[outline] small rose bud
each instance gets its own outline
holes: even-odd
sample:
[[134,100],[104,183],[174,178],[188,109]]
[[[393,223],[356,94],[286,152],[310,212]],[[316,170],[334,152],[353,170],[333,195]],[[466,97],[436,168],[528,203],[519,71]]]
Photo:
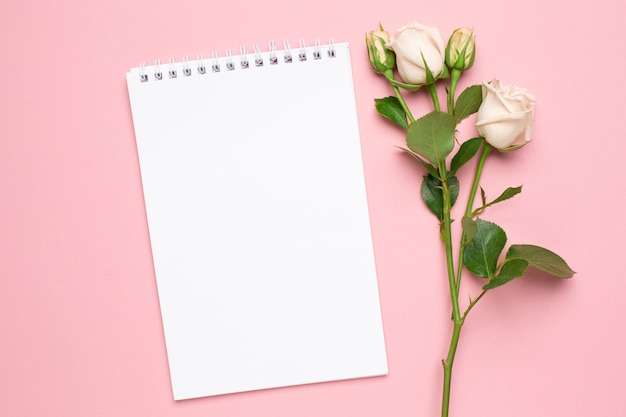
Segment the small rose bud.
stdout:
[[370,62],[373,68],[376,73],[383,73],[388,70],[395,68],[395,53],[385,46],[390,39],[389,33],[383,29],[382,24],[379,30],[372,31],[366,35],[366,43]]
[[455,30],[449,39],[446,50],[445,57],[446,65],[450,68],[463,71],[469,69],[473,64],[475,56],[475,37],[472,29],[467,27],[463,27]]

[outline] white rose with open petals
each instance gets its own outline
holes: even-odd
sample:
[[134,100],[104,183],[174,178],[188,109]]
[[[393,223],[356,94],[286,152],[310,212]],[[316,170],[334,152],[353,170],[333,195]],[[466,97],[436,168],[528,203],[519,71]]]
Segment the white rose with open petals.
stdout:
[[483,99],[476,118],[476,127],[480,135],[491,145],[500,150],[504,150],[522,146],[531,140],[531,131],[535,102],[535,97],[528,90],[513,85],[503,86],[499,80],[495,79],[489,83],[483,83],[482,92]]
[[444,59],[445,47],[440,34],[437,28],[426,26],[416,23],[410,23],[398,29],[391,39],[385,46],[395,52],[398,72],[403,81],[410,84],[421,85],[427,82],[426,68],[424,62],[426,62],[434,78],[440,77],[444,70]]

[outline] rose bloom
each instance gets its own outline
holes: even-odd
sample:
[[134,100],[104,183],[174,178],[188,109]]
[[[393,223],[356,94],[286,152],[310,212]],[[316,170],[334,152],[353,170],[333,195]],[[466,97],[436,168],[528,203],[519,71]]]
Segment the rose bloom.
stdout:
[[434,78],[436,78],[441,75],[444,69],[444,56],[445,50],[444,43],[437,28],[425,26],[417,23],[409,23],[399,29],[391,38],[390,42],[385,45],[395,52],[398,72],[403,81],[409,84],[420,85],[427,83],[426,71],[424,61],[425,60]]
[[482,92],[483,100],[476,117],[476,127],[480,135],[491,145],[500,150],[522,146],[531,140],[531,131],[535,102],[535,97],[528,90],[512,85],[504,87],[499,80],[495,79],[489,83],[483,83]]

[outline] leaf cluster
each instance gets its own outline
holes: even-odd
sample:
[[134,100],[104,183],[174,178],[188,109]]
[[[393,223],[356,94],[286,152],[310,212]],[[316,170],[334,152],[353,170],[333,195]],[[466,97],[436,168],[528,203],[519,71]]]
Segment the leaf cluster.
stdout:
[[502,228],[494,223],[479,219],[473,220],[465,216],[462,221],[463,229],[466,237],[463,263],[466,268],[475,275],[490,280],[482,289],[489,290],[501,286],[517,278],[523,277],[528,267],[534,267],[559,278],[570,278],[575,273],[560,256],[550,250],[534,245],[511,245],[506,253],[503,260],[499,262],[507,240],[506,234]]
[[[477,111],[482,101],[482,91],[480,85],[473,85],[464,90],[459,96],[453,113],[436,111],[426,114],[409,125],[407,112],[401,101],[395,95],[375,100],[375,105],[378,112],[385,118],[402,128],[406,130],[406,140],[409,149],[434,169],[427,170],[431,173],[436,170],[454,148],[456,127],[461,121]],[[482,143],[482,138],[474,138],[461,146],[452,163],[452,171],[455,172],[475,155]]]

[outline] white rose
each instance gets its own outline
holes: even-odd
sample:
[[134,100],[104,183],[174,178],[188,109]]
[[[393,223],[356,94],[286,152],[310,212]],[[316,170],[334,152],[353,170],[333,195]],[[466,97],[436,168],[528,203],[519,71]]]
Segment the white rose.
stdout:
[[482,92],[483,100],[476,117],[476,127],[480,135],[491,145],[500,150],[522,146],[531,140],[531,131],[535,102],[535,97],[528,90],[513,85],[504,87],[499,80],[495,79],[489,83],[483,83]]
[[425,84],[427,81],[426,71],[424,61],[426,62],[434,78],[440,76],[444,70],[444,57],[445,49],[443,41],[437,28],[425,26],[417,23],[409,23],[399,29],[391,38],[390,42],[385,45],[396,53],[397,68],[400,76],[405,83],[419,85]]

